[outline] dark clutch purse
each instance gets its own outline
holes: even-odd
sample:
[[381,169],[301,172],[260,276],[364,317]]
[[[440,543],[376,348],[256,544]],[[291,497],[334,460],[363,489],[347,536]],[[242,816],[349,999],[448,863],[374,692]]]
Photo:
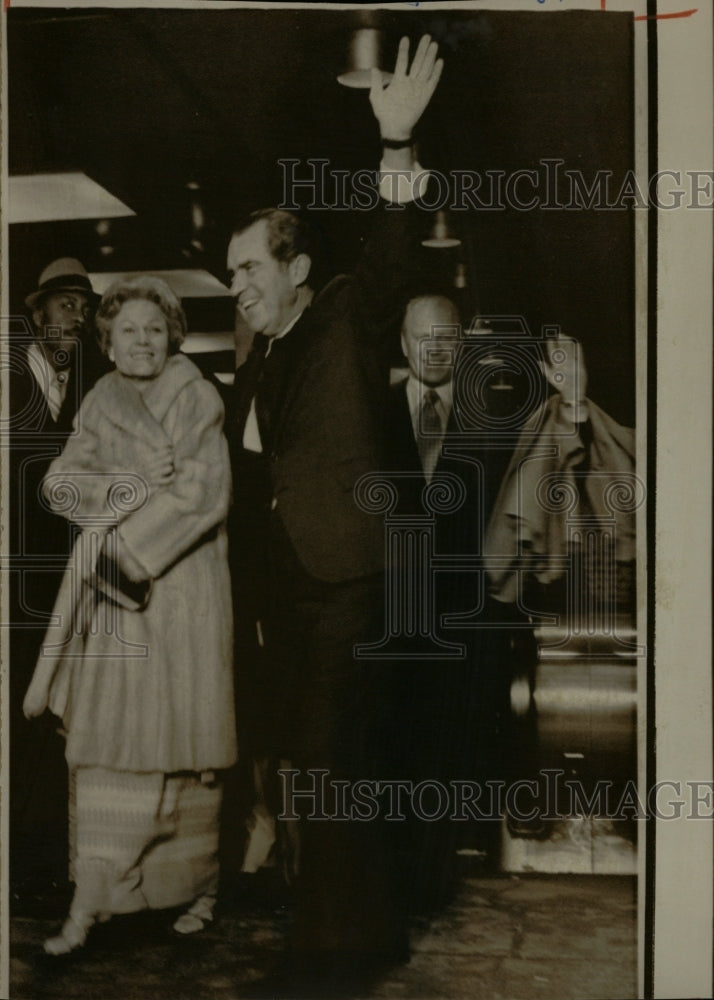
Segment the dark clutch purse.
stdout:
[[106,599],[117,605],[129,610],[136,611],[142,610],[147,606],[152,588],[151,580],[136,582],[132,581],[123,573],[115,559],[102,551],[98,558],[92,583],[97,590]]

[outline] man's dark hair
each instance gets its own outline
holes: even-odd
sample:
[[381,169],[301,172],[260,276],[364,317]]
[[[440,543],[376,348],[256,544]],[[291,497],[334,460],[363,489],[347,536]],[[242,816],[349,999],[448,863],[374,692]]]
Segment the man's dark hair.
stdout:
[[268,246],[273,257],[279,262],[288,263],[300,254],[305,253],[312,259],[316,250],[313,232],[306,221],[288,211],[276,208],[265,208],[253,212],[246,216],[234,227],[233,235],[239,235],[258,222],[266,221]]

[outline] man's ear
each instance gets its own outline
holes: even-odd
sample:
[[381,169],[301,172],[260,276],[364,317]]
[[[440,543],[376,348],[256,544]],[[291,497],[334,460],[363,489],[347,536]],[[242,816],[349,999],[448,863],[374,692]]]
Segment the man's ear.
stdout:
[[402,352],[405,358],[408,357],[406,341],[406,336],[404,330],[402,330],[400,340]]
[[311,269],[312,262],[310,256],[305,253],[297,254],[289,263],[291,278],[296,288],[306,283]]

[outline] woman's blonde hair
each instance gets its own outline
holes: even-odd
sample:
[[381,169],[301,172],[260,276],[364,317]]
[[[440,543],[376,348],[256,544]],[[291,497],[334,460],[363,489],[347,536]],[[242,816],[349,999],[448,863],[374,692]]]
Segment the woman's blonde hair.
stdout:
[[110,346],[112,323],[126,301],[140,299],[152,302],[159,306],[166,320],[169,334],[169,354],[177,353],[185,337],[187,326],[185,314],[178,298],[166,283],[160,278],[144,275],[120,280],[109,287],[102,297],[95,318],[95,322],[98,333],[99,345],[104,354],[107,354]]

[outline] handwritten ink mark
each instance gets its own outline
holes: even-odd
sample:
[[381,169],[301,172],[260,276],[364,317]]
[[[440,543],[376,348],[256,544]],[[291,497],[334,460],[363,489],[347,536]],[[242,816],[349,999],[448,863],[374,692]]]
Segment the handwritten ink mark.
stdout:
[[[633,21],[639,21],[660,20],[689,17],[698,12],[698,8],[695,8],[681,11],[651,15],[641,15],[633,16]],[[600,10],[606,12],[607,10],[607,0],[600,0]],[[547,0],[535,0],[537,4],[544,5]],[[9,0],[5,1],[9,4]]]
[[653,15],[643,15],[634,17],[634,21],[659,20],[688,17],[689,17],[696,13],[699,9],[697,8],[676,12]]

